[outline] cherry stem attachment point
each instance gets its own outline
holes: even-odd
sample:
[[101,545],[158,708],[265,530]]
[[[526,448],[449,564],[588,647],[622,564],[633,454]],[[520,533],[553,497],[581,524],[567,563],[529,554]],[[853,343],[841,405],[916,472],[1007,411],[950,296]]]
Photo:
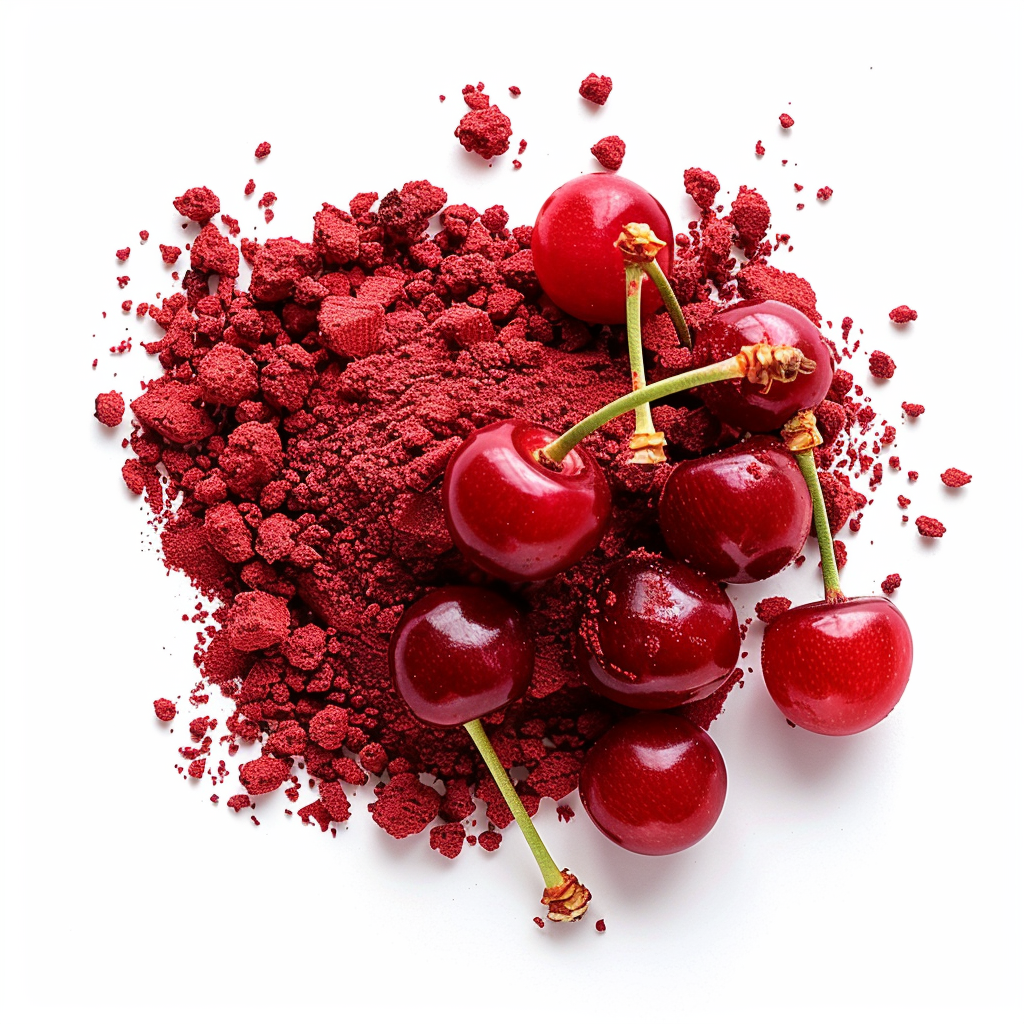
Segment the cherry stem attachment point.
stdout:
[[[759,343],[743,347],[737,355],[713,364],[666,378],[623,396],[606,405],[578,423],[538,452],[538,460],[548,465],[558,465],[579,442],[611,420],[644,404],[702,385],[732,379],[745,378],[758,384],[765,379],[786,381],[795,379],[797,372],[813,372],[814,361],[803,359],[798,349]],[[799,370],[792,369],[799,363]]]
[[841,588],[832,535],[823,494],[814,458],[814,448],[823,442],[816,426],[816,419],[812,410],[804,410],[787,422],[782,429],[783,440],[793,453],[807,485],[812,504],[813,521],[821,558],[821,569],[826,603],[837,604],[845,602],[846,598]]
[[464,725],[516,820],[540,869],[545,887],[542,903],[549,907],[548,918],[554,921],[576,921],[585,913],[591,897],[589,891],[568,871],[559,869],[544,844],[486,733],[480,719],[474,719]]

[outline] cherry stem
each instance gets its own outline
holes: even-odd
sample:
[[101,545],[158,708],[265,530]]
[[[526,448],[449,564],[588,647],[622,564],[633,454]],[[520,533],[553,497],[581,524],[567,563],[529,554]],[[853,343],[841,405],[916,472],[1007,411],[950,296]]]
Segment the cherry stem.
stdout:
[[565,877],[550,855],[539,835],[514,786],[492,745],[479,719],[474,719],[464,725],[477,748],[489,771],[515,818],[529,846],[540,869],[546,888],[560,887],[565,883]]
[[[639,390],[646,386],[646,381],[641,336],[641,288],[646,266],[633,263],[627,261],[625,265],[626,293],[626,320],[627,338],[633,390]],[[636,434],[649,435],[655,432],[649,401],[636,408]]]
[[664,272],[655,259],[647,263],[641,265],[644,272],[657,288],[682,344],[686,347],[692,349],[692,341],[686,321],[676,296]]
[[830,525],[812,448],[793,453],[807,485],[812,502],[813,520],[821,558],[821,567],[826,603],[837,604],[846,600],[841,588]]
[[642,405],[688,389],[715,382],[744,377],[747,371],[747,363],[738,355],[711,365],[672,376],[634,391],[615,400],[579,422],[541,450],[542,457],[556,464],[560,463],[579,442],[613,419]]

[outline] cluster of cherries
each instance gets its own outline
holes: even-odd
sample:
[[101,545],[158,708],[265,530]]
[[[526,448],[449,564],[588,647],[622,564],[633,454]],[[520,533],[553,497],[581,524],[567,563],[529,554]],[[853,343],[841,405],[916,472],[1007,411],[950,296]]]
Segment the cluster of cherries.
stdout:
[[[770,623],[764,634],[760,664],[771,697],[792,723],[817,733],[845,736],[872,727],[889,713],[903,694],[911,669],[912,641],[905,619],[889,600],[879,597],[846,598],[841,591],[813,450],[820,441],[811,411],[825,396],[834,375],[832,356],[816,327],[798,310],[777,301],[739,304],[720,314],[700,338],[701,350],[719,361],[647,386],[639,342],[640,318],[664,303],[686,345],[691,339],[665,273],[672,265],[672,229],[663,207],[644,189],[618,176],[594,173],[556,190],[540,210],[531,242],[537,275],[548,296],[568,313],[590,322],[627,323],[634,389],[559,436],[542,425],[513,418],[473,431],[449,461],[443,485],[443,504],[450,535],[468,560],[492,576],[515,584],[545,580],[576,564],[601,542],[611,513],[611,492],[599,464],[578,442],[615,416],[636,409],[637,427],[630,445],[637,463],[663,462],[663,440],[650,421],[648,402],[696,386],[717,418],[751,436],[728,449],[677,465],[658,499],[659,524],[672,559],[633,554],[613,564],[580,609],[575,653],[581,678],[595,693],[641,712],[617,723],[591,749],[580,773],[581,802],[599,829],[620,846],[640,854],[668,854],[690,847],[710,831],[724,806],[727,774],[721,753],[705,731],[667,710],[709,696],[727,680],[739,657],[740,635],[735,609],[719,584],[757,582],[778,573],[799,554],[813,524],[821,547],[825,600],[789,609]],[[553,920],[576,920],[584,913],[591,895],[572,873],[555,866],[478,720],[524,696],[532,676],[534,649],[522,616],[504,597],[484,587],[450,586],[435,590],[408,608],[391,637],[392,681],[418,719],[436,727],[466,726],[532,847],[545,881],[544,901]]]

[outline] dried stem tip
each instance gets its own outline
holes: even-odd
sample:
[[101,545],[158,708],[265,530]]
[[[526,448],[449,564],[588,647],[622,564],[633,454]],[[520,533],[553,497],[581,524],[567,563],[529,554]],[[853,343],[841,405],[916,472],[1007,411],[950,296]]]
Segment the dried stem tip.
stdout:
[[634,432],[629,441],[629,447],[633,453],[630,462],[635,464],[656,465],[665,462],[667,458],[664,452],[665,437],[663,432],[656,432],[646,433]]
[[614,245],[623,253],[625,261],[630,263],[643,264],[653,262],[667,243],[657,237],[649,225],[642,223],[629,223],[624,226]]
[[805,451],[816,447],[822,443],[823,439],[816,425],[816,418],[813,410],[808,409],[797,412],[781,429],[781,434],[784,444],[793,452]]
[[752,383],[763,385],[762,394],[768,394],[772,381],[791,382],[801,373],[806,374],[812,373],[816,367],[815,361],[808,358],[797,348],[783,345],[773,346],[765,342],[760,342],[751,345],[743,346],[736,357],[743,365],[745,378]]
[[553,921],[577,921],[584,915],[591,899],[591,893],[568,869],[562,869],[563,883],[545,889],[541,902],[549,908],[547,918]]

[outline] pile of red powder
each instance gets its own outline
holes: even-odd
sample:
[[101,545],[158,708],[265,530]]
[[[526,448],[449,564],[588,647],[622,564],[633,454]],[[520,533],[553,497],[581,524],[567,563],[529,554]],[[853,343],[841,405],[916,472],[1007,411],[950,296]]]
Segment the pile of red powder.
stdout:
[[[279,787],[297,802],[301,767],[317,782],[317,798],[297,812],[325,830],[351,813],[343,786],[376,785],[372,819],[396,838],[431,829],[430,845],[451,858],[468,842],[493,850],[512,816],[463,730],[437,731],[420,724],[391,690],[387,662],[388,637],[406,606],[439,584],[484,581],[451,544],[442,512],[439,489],[447,461],[469,432],[501,417],[522,416],[560,431],[629,388],[624,329],[587,325],[555,309],[539,291],[530,249],[531,227],[510,227],[501,205],[481,211],[457,203],[428,181],[413,181],[382,196],[361,192],[344,209],[324,202],[305,237],[233,242],[238,222],[222,216],[228,234],[213,221],[221,203],[208,188],[191,188],[175,200],[176,209],[200,225],[179,292],[144,308],[166,333],[145,348],[158,357],[161,371],[130,404],[135,423],[123,480],[151,504],[168,567],[183,571],[218,607],[192,619],[204,625],[194,655],[201,677],[189,700],[198,709],[218,690],[231,709],[221,727],[206,715],[191,723],[192,743],[179,749],[192,777],[226,778],[225,762],[212,769],[216,749],[243,754],[235,811]],[[544,796],[559,802],[574,790],[585,751],[628,709],[600,699],[582,684],[573,664],[574,607],[606,563],[636,549],[663,550],[653,503],[673,465],[737,440],[691,392],[654,407],[655,426],[666,434],[669,463],[654,470],[627,462],[630,416],[614,421],[587,441],[614,489],[614,516],[602,545],[578,567],[545,583],[516,588],[487,581],[524,609],[537,646],[536,669],[527,698],[485,721],[504,764],[527,769],[517,788],[531,814]],[[728,215],[715,205],[720,183],[712,173],[691,168],[685,186],[703,212],[680,237],[672,284],[693,330],[735,299],[782,299],[822,324],[809,282],[768,265],[770,210],[756,190],[741,187]],[[872,491],[882,478],[881,453],[896,431],[877,418],[850,374],[841,368],[818,414],[826,444],[817,452],[833,532],[856,522],[868,498],[852,486],[863,475]],[[684,371],[694,360],[663,311],[643,326],[651,379]],[[718,694],[677,711],[706,728],[743,672],[738,669]],[[120,420],[119,396],[110,392],[96,403],[104,423]],[[469,836],[464,823],[476,814],[474,796],[486,804],[487,831]],[[236,286],[242,259],[253,268],[247,292]],[[154,706],[159,719],[173,719],[175,707],[161,697]]]

